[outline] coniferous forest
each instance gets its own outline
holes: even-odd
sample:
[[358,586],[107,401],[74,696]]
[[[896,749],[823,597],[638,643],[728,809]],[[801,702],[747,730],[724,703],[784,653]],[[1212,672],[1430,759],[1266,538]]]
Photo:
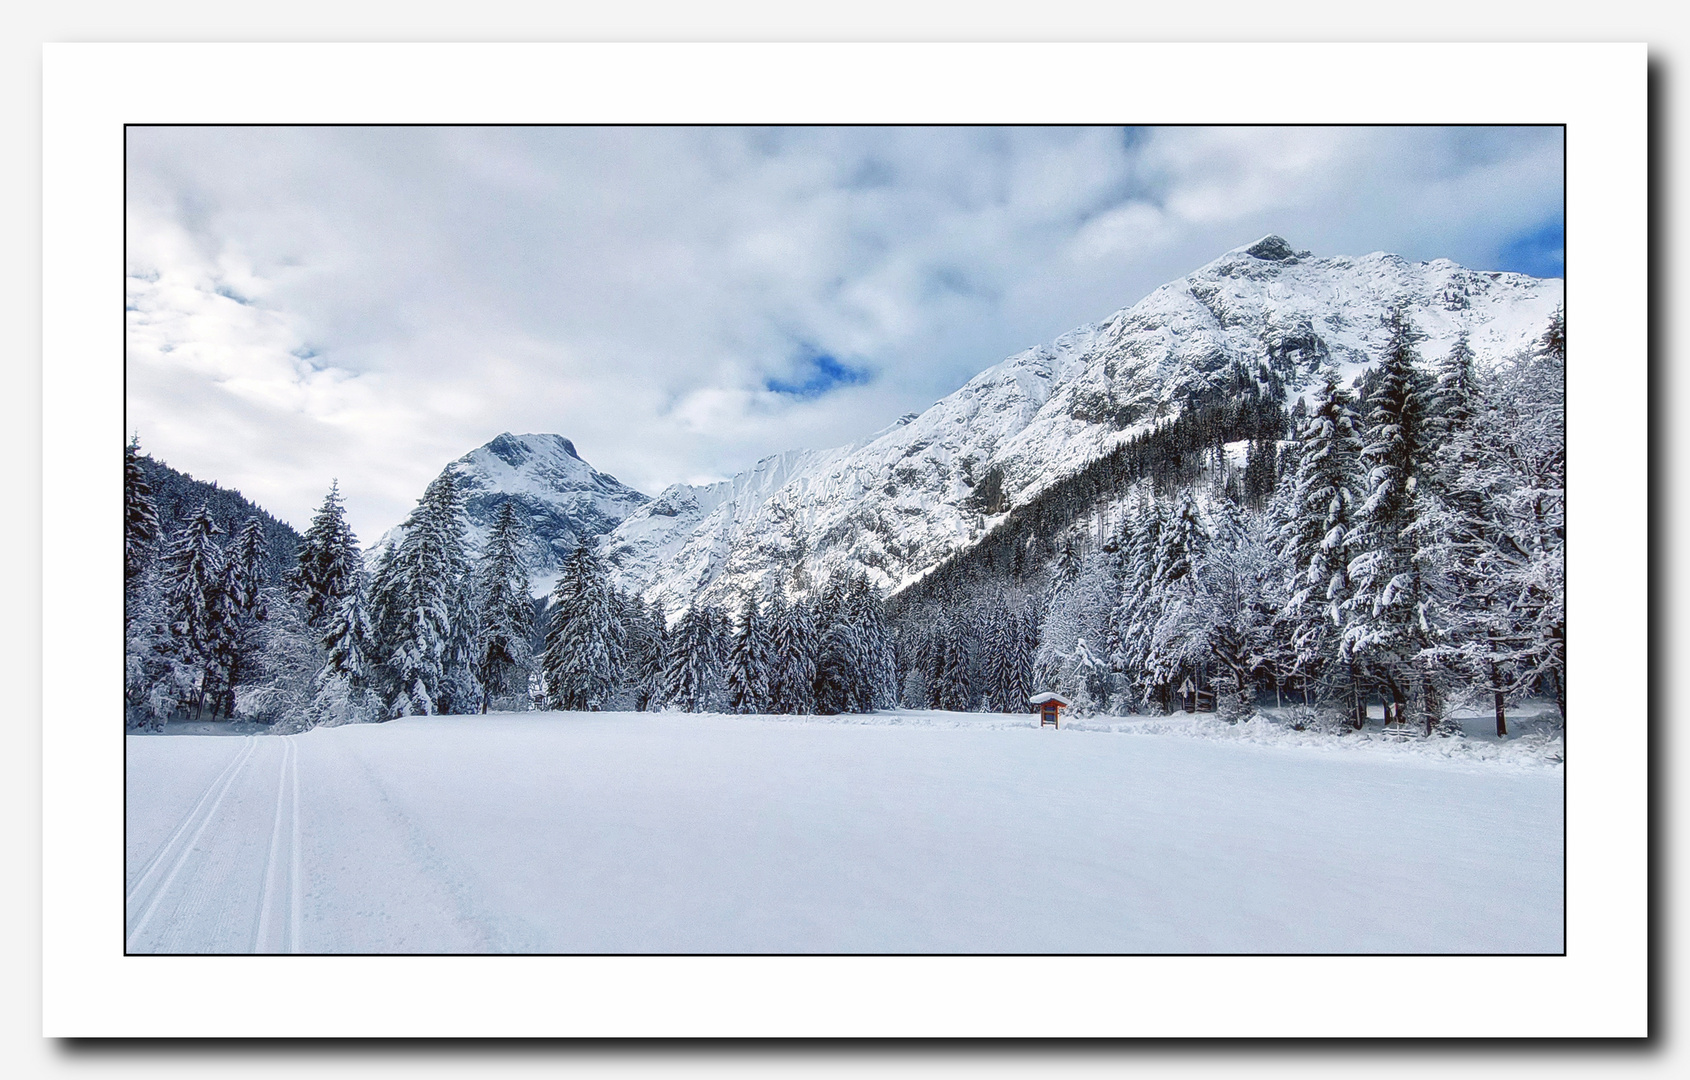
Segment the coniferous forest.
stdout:
[[[1408,313],[1392,314],[1388,346],[1364,376],[1347,383],[1330,367],[1317,372],[1290,408],[1278,380],[1238,371],[1229,392],[1190,399],[1176,415],[1009,511],[993,531],[892,597],[849,575],[803,589],[795,579],[740,598],[731,610],[699,605],[666,611],[615,587],[595,541],[577,547],[544,601],[531,600],[522,520],[506,503],[478,554],[466,543],[465,496],[449,470],[428,487],[403,526],[403,537],[368,567],[333,486],[301,536],[231,492],[179,480],[129,441],[125,452],[125,709],[130,727],[161,727],[167,719],[244,717],[286,731],[403,716],[533,708],[799,714],[864,712],[891,707],[1018,712],[1042,689],[1063,693],[1080,713],[1159,713],[1201,707],[1234,722],[1275,704],[1295,727],[1340,733],[1364,725],[1371,703],[1389,724],[1419,734],[1456,734],[1455,708],[1493,710],[1499,735],[1518,701],[1538,696],[1565,710],[1565,331],[1559,312],[1530,351],[1482,368],[1462,338],[1443,356],[1425,356]],[[999,498],[988,476],[977,497]]]

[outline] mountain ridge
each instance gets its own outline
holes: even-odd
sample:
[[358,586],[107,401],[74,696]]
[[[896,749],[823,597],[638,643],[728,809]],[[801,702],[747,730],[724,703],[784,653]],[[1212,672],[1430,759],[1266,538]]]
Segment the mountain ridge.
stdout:
[[[781,586],[801,593],[836,572],[861,572],[883,591],[897,592],[990,532],[1009,510],[1187,409],[1222,401],[1246,388],[1287,405],[1320,367],[1334,363],[1349,380],[1371,365],[1384,347],[1389,309],[1405,301],[1421,333],[1424,358],[1440,357],[1464,330],[1481,362],[1494,362],[1530,344],[1562,299],[1562,282],[1512,273],[1469,270],[1445,258],[1416,263],[1388,253],[1317,258],[1273,234],[1232,250],[1097,322],[1085,324],[991,366],[919,414],[843,448],[804,452],[768,494],[714,505],[664,531],[625,522],[606,539],[606,552],[618,583],[673,613],[695,597],[730,605],[742,592]],[[759,490],[749,479],[772,458],[730,480],[748,493]],[[687,494],[672,487],[664,496],[683,501]]]
[[[477,548],[498,503],[513,497],[526,509],[537,539],[530,566],[537,594],[544,591],[562,558],[582,537],[598,535],[615,583],[673,615],[694,600],[734,606],[743,593],[776,587],[801,595],[841,572],[864,574],[880,590],[895,594],[992,532],[1010,513],[1098,460],[1187,412],[1255,399],[1288,405],[1328,363],[1352,380],[1372,365],[1385,345],[1390,310],[1407,303],[1427,362],[1443,355],[1463,332],[1480,363],[1495,363],[1530,345],[1563,299],[1563,282],[1509,272],[1469,270],[1447,259],[1412,262],[1387,252],[1319,258],[1271,234],[1229,251],[1121,309],[994,363],[927,408],[841,447],[770,454],[732,477],[706,485],[674,484],[652,499],[591,468],[562,435],[501,435],[449,465],[466,479],[472,548]],[[369,552],[372,560],[402,533],[394,528]]]

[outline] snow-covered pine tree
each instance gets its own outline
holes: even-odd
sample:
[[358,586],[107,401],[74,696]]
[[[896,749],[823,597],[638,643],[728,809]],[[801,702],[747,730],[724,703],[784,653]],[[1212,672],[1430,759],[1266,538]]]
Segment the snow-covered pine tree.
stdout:
[[1040,626],[1038,616],[1030,604],[1023,602],[1016,614],[1019,633],[1015,640],[1015,658],[1009,669],[1013,679],[1008,700],[1008,712],[1026,711],[1029,706],[1029,697],[1036,691],[1033,685],[1034,665],[1040,642]]
[[985,638],[984,660],[986,707],[989,711],[1004,713],[1025,711],[1025,693],[1020,692],[1015,668],[1018,657],[1020,630],[1019,616],[1011,609],[1006,595],[1000,590],[990,607]]
[[1227,675],[1227,685],[1234,700],[1222,711],[1227,720],[1246,719],[1255,712],[1255,686],[1272,646],[1273,619],[1278,603],[1282,564],[1273,551],[1263,515],[1244,512],[1229,500],[1216,503],[1214,528],[1194,577],[1198,584],[1193,634],[1207,643],[1209,655]]
[[1250,507],[1259,509],[1273,492],[1278,482],[1277,466],[1278,452],[1278,439],[1257,437],[1247,443],[1247,457],[1242,482],[1244,500]]
[[373,591],[378,602],[374,621],[380,634],[392,634],[382,643],[391,680],[390,715],[399,716],[473,710],[480,701],[472,670],[473,612],[466,602],[469,562],[465,546],[461,498],[454,473],[449,469],[432,481],[403,526],[404,536],[379,567]]
[[[1458,432],[1471,429],[1482,395],[1468,332],[1464,330],[1459,334],[1450,351],[1438,364],[1436,383],[1431,395],[1431,419],[1429,437],[1437,451],[1449,446]],[[1452,469],[1459,469],[1462,463],[1450,463],[1438,456],[1436,473],[1446,473]],[[1464,464],[1474,464],[1471,459]]]
[[265,600],[269,555],[263,526],[257,517],[248,519],[231,542],[225,555],[218,591],[218,630],[213,648],[215,677],[210,688],[216,698],[214,710],[230,717],[235,713],[235,688],[254,677],[256,663],[264,642],[262,625],[267,615]]
[[1540,337],[1534,354],[1537,358],[1549,361],[1552,366],[1558,364],[1564,367],[1566,356],[1566,331],[1564,307],[1558,306],[1552,314],[1550,322],[1545,331]]
[[644,707],[641,674],[651,646],[652,627],[644,600],[636,594],[624,592],[612,586],[612,603],[616,619],[621,629],[621,660],[611,696],[616,708],[627,706],[637,709]]
[[374,667],[372,652],[374,633],[365,603],[362,573],[354,576],[353,582],[324,631],[321,641],[326,657],[318,680],[334,677],[344,678],[353,687],[360,690],[370,686]]
[[896,690],[895,658],[879,609],[879,599],[865,578],[856,575],[831,581],[817,607],[816,624],[818,629],[816,649],[815,711],[828,714],[868,712],[892,700]]
[[856,705],[863,712],[895,706],[898,683],[896,655],[892,634],[885,618],[882,599],[865,575],[857,574],[852,577],[847,590],[847,604],[861,644],[861,668]]
[[1123,575],[1120,600],[1114,618],[1116,628],[1113,635],[1119,642],[1118,654],[1111,657],[1112,666],[1122,673],[1141,707],[1165,707],[1166,701],[1159,697],[1149,675],[1149,660],[1154,631],[1161,614],[1161,595],[1157,589],[1157,557],[1165,516],[1160,504],[1146,491],[1141,494],[1128,525],[1126,540],[1122,545]]
[[665,670],[663,699],[666,705],[686,712],[703,712],[708,710],[717,663],[714,620],[710,608],[694,602],[682,614],[669,637],[669,655]]
[[709,671],[706,711],[719,712],[728,710],[727,687],[729,658],[733,645],[733,623],[727,612],[721,608],[712,606],[708,609],[709,619],[712,662]]
[[1321,372],[1321,383],[1297,435],[1297,464],[1276,533],[1290,576],[1282,619],[1291,652],[1291,674],[1305,685],[1342,697],[1357,727],[1363,719],[1361,694],[1352,664],[1337,663],[1338,642],[1350,593],[1348,539],[1361,499],[1361,424],[1355,412],[1355,400],[1334,367]]
[[635,595],[631,602],[631,609],[626,617],[627,641],[626,680],[634,708],[640,712],[662,708],[665,667],[669,651],[669,640],[666,621],[661,603],[655,603],[648,609],[639,597]]
[[161,530],[150,487],[140,466],[138,437],[132,437],[125,447],[125,580],[126,586],[141,575],[153,560]]
[[988,613],[983,606],[968,599],[961,603],[956,622],[965,649],[968,708],[972,710],[986,708],[987,684],[986,636],[988,632]]
[[584,538],[565,562],[551,597],[550,622],[541,666],[551,708],[576,711],[602,708],[615,686],[623,658],[623,634],[607,572],[599,556],[596,539]]
[[934,662],[932,683],[935,697],[933,708],[954,711],[967,711],[972,707],[973,689],[970,680],[970,661],[968,647],[957,619],[948,608],[941,608],[940,616],[934,628]]
[[1550,693],[1565,720],[1565,539],[1566,431],[1565,427],[1566,335],[1564,312],[1558,308],[1531,358],[1511,375],[1509,422],[1511,454],[1509,463],[1515,471],[1506,509],[1519,548],[1526,556],[1503,569],[1504,582],[1520,599],[1517,609],[1526,634],[1516,665],[1521,689]]
[[297,555],[297,564],[288,576],[289,591],[301,604],[308,623],[313,629],[321,630],[338,609],[352,587],[353,578],[360,568],[359,545],[345,518],[344,508],[337,481],[332,481],[330,491],[301,539]]
[[1441,504],[1442,518],[1438,531],[1439,553],[1450,577],[1449,636],[1437,652],[1463,683],[1488,683],[1498,736],[1505,736],[1509,653],[1517,628],[1507,599],[1499,594],[1500,577],[1492,571],[1492,559],[1500,536],[1492,504],[1501,478],[1487,460],[1491,451],[1484,443],[1494,438],[1508,439],[1505,433],[1491,431],[1487,419],[1491,411],[1482,379],[1475,369],[1468,336],[1464,331],[1438,365],[1436,386],[1431,396],[1429,432],[1433,444],[1427,478]]
[[1064,538],[1058,550],[1049,585],[1047,600],[1047,606],[1058,590],[1070,583],[1079,575],[1082,564],[1082,551],[1071,533]]
[[1158,701],[1168,702],[1172,688],[1185,676],[1196,674],[1207,659],[1207,646],[1199,610],[1199,583],[1193,572],[1203,557],[1210,538],[1193,493],[1188,488],[1160,532],[1152,590],[1158,617],[1150,632],[1145,677]]
[[1505,730],[1504,705],[1534,691],[1553,694],[1564,715],[1565,561],[1565,329],[1559,311],[1532,353],[1500,366],[1493,378],[1482,379],[1470,430],[1452,429],[1450,445],[1440,449],[1440,460],[1461,459],[1466,467],[1444,474],[1445,500],[1453,525],[1447,530],[1454,595],[1451,642],[1444,652],[1457,652],[1474,679],[1485,685],[1496,713],[1499,734]]
[[768,615],[773,641],[769,687],[770,711],[782,714],[808,714],[814,712],[814,684],[816,675],[814,626],[804,602],[788,602],[782,589],[777,586],[770,593]]
[[860,706],[861,695],[859,685],[866,651],[852,612],[846,602],[846,590],[842,581],[837,578],[830,581],[817,608],[817,634],[815,693],[815,709],[818,714],[831,715],[864,711]]
[[739,714],[761,713],[768,708],[770,654],[766,622],[754,593],[747,593],[742,605],[738,627],[733,637],[728,661],[727,694],[729,711]]
[[481,691],[480,711],[486,713],[492,706],[495,698],[526,693],[532,656],[531,646],[534,630],[534,608],[529,593],[529,577],[519,557],[525,528],[510,499],[501,504],[479,562],[475,577],[476,618],[475,667]]
[[181,670],[177,679],[178,706],[199,714],[207,703],[208,680],[215,678],[215,649],[222,630],[222,606],[223,552],[216,538],[221,532],[203,504],[173,540],[161,566],[164,617],[168,638],[164,644]]
[[1424,655],[1434,642],[1440,615],[1434,611],[1434,587],[1421,551],[1430,546],[1419,485],[1429,448],[1427,379],[1416,370],[1416,332],[1403,305],[1392,311],[1389,339],[1370,390],[1362,456],[1367,468],[1368,492],[1346,542],[1352,557],[1348,569],[1354,590],[1345,607],[1347,618],[1339,655],[1362,661],[1388,692],[1400,716],[1415,715],[1429,734],[1443,713],[1436,686]]

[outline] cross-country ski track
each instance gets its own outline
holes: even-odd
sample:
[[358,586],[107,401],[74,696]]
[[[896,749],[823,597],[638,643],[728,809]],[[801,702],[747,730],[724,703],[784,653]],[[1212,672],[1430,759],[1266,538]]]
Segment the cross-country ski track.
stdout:
[[1443,739],[1403,746],[1326,738],[1292,743],[1178,734],[1169,720],[1038,730],[1026,717],[896,712],[855,719],[531,713],[411,719],[291,735],[127,737],[126,953],[1253,952],[1560,952],[1562,948],[1562,767],[1506,744]]
[[[246,736],[223,748],[227,763],[209,782],[153,855],[127,880],[125,942],[128,952],[298,952],[302,887],[297,740]],[[254,865],[255,846],[262,848],[258,875],[243,872]],[[132,853],[145,838],[131,836]]]

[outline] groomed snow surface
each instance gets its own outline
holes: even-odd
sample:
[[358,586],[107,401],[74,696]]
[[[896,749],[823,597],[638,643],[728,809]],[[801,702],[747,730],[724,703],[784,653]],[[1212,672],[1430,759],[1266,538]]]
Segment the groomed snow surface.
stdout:
[[1028,716],[895,712],[841,718],[552,713],[417,718],[282,737],[261,734],[128,736],[126,922],[128,952],[519,953],[1560,953],[1563,949],[1563,777],[1557,738],[1386,740],[1293,733],[1265,722],[1230,727],[1209,717],[1079,721],[1056,732]]

